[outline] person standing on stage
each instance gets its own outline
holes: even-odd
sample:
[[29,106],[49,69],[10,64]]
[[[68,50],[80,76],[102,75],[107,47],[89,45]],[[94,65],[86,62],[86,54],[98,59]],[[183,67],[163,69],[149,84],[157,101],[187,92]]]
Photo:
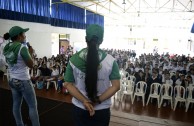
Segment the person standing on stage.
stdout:
[[72,102],[74,104],[73,113],[73,118],[76,126],[108,126],[110,119],[110,114],[111,98],[120,88],[120,78],[119,69],[118,65],[116,61],[111,55],[107,54],[102,50],[99,47],[103,40],[103,35],[104,31],[102,27],[94,24],[89,26],[86,30],[86,38],[87,48],[83,49],[71,57],[67,67],[64,79],[65,81],[64,85],[73,97]]
[[28,28],[24,29],[18,26],[15,26],[10,29],[8,33],[4,34],[4,39],[10,41],[4,48],[3,53],[5,57],[8,64],[9,81],[9,85],[11,89],[13,100],[13,113],[16,123],[17,126],[24,126],[24,125],[21,114],[21,106],[24,98],[29,108],[29,115],[33,126],[40,126],[39,121],[39,119],[37,107],[37,102],[35,93],[34,88],[30,79],[29,68],[33,68],[33,61],[32,59],[33,49],[30,45],[29,49],[26,45],[22,44],[25,40],[26,39],[25,32],[26,32],[30,29]]

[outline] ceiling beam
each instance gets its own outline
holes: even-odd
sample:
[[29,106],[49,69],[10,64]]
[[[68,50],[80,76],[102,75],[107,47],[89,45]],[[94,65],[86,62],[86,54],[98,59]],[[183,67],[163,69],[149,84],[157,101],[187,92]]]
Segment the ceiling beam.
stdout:
[[[116,20],[116,18],[112,17],[111,17],[108,15],[102,14],[95,11],[91,9],[87,8],[87,6],[85,7],[86,6],[82,6],[73,2],[72,2],[69,0],[60,0],[63,2],[56,2],[56,4],[64,3],[68,3],[75,6],[85,9],[94,13],[96,13],[103,16],[110,18],[114,20]],[[89,2],[93,3],[94,6],[95,4],[100,6],[104,8],[105,8],[105,7],[96,2],[89,0],[85,1],[87,0],[83,0],[83,2]],[[116,12],[110,11],[113,13],[118,15]],[[107,9],[107,8],[106,7],[106,9]]]
[[[85,9],[111,19],[117,19],[121,20],[129,17],[131,15],[129,14],[148,13],[169,13],[174,12],[172,13],[181,12],[194,12],[192,5],[194,1],[194,0],[164,0],[166,1],[160,0],[154,0],[150,1],[146,0],[125,0],[126,4],[123,5],[122,2],[124,0],[61,0],[61,2],[51,3],[53,4],[68,3],[75,6]],[[179,5],[177,6],[176,7],[176,2]],[[119,3],[117,2],[121,2],[121,4]],[[145,9],[144,7],[145,5]],[[147,11],[146,9],[147,7]]]
[[137,0],[136,0],[132,3],[128,0],[126,1],[130,3],[130,6],[124,11],[128,11],[131,7],[134,7],[134,8],[137,12],[136,6],[135,8],[134,4]]
[[[103,6],[106,6],[109,2],[108,0]],[[103,8],[99,9],[100,12],[101,9]]]
[[96,4],[91,4],[83,7],[87,8],[91,6],[95,5]]
[[107,10],[113,12],[111,13],[117,14],[117,13],[111,10],[110,10],[104,6],[92,0],[89,0],[89,2],[91,2]]
[[186,11],[190,11],[191,10],[187,8],[183,3],[178,0],[177,1],[184,7],[186,7],[184,8],[188,10]]
[[[76,6],[80,8],[86,9],[94,13],[97,13],[97,12],[94,11],[90,9],[80,5],[76,4],[75,3],[68,0],[62,0],[62,2],[56,2],[56,4],[64,3],[68,3],[72,5]],[[105,16],[103,15],[98,13],[99,15]]]
[[[109,11],[110,12],[111,12],[117,16],[120,16],[120,14],[116,12],[114,12],[114,11],[110,9],[110,5],[109,8],[106,7],[92,0],[88,0],[93,3],[94,3],[99,6]],[[105,16],[113,19],[116,19],[107,15]],[[111,3],[111,0],[109,0],[109,3]],[[97,13],[97,12],[96,11],[96,13]],[[122,18],[123,18],[123,17],[122,16]]]
[[157,12],[166,5],[172,0],[169,0],[165,3],[154,12]]
[[68,2],[87,2],[87,0],[71,0]]
[[141,0],[139,0],[139,4],[138,13],[139,15],[140,12]]
[[189,1],[188,2],[186,6],[187,7],[188,7],[190,3],[190,12],[192,12],[192,0],[191,0]]
[[[69,0],[69,2],[91,2],[91,0]],[[106,0],[102,1],[98,1],[97,3],[100,3],[108,1]],[[92,1],[96,1],[98,0],[94,0]],[[62,1],[64,0],[60,0]]]
[[116,3],[112,0],[109,1],[112,3],[123,11],[123,8]]
[[174,10],[175,4],[175,0],[173,0],[173,3],[171,11],[173,12]]
[[145,4],[146,4],[152,9],[153,9],[154,12],[154,7],[153,7],[145,0],[143,0]]
[[155,7],[155,11],[160,5],[159,0],[156,0]]

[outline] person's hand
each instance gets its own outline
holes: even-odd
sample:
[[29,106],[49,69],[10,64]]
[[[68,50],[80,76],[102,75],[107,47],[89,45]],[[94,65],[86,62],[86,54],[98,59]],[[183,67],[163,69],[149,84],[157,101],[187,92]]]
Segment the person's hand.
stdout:
[[33,46],[29,46],[29,48],[28,49],[30,54],[33,54],[33,50],[34,51],[32,47]]
[[95,112],[94,108],[91,102],[89,101],[84,101],[83,104],[85,108],[89,111],[90,116],[92,116],[96,113]]
[[92,103],[93,107],[94,106],[101,104],[101,102],[98,95],[97,97],[96,95],[96,97]]

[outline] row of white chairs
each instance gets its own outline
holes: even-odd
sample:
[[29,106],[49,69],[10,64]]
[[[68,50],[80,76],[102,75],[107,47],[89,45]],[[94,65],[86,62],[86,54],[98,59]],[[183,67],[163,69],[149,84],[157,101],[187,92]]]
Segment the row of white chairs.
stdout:
[[[150,98],[154,98],[157,99],[158,107],[159,108],[160,108],[162,104],[164,99],[169,100],[170,100],[172,109],[175,110],[178,102],[184,102],[186,107],[186,110],[185,110],[187,113],[190,103],[194,103],[194,99],[192,95],[194,94],[192,94],[194,91],[194,86],[188,86],[186,89],[182,86],[180,86],[178,85],[173,88],[173,86],[169,84],[164,84],[155,83],[151,84],[149,96],[146,105],[148,105]],[[121,80],[121,85],[120,90],[118,93],[119,100],[122,100],[125,95],[130,95],[132,103],[133,105],[136,96],[138,96],[142,97],[143,105],[144,107],[145,105],[145,96],[147,88],[147,86],[146,82],[142,81],[139,81],[136,85],[134,81],[130,80]],[[173,99],[174,101],[174,109],[173,106]],[[173,97],[173,93],[174,91],[174,95]]]

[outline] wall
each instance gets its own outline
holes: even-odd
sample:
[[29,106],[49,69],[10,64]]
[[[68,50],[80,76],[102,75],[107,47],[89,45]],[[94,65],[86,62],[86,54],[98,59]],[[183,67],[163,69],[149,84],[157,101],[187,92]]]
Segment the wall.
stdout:
[[[140,28],[134,28],[132,32],[127,28],[126,27],[122,28],[118,28],[117,26],[113,26],[111,27],[105,26],[104,37],[104,41],[100,47],[103,48],[124,48],[131,49],[132,45],[129,45],[128,37],[129,38],[145,38],[146,47],[148,47],[149,43],[154,39],[152,38],[158,38],[160,43],[159,48],[165,47],[169,47],[167,51],[174,51],[171,53],[178,53],[180,52],[184,54],[190,54],[194,57],[194,39],[193,34],[189,33],[193,22],[191,21],[190,20],[189,25],[187,25],[188,23],[183,21],[177,25],[180,26],[184,26],[185,22],[185,27],[188,26],[189,27],[184,29],[184,28],[180,29],[172,27],[170,28],[166,27],[162,28],[158,27],[157,28],[153,27],[152,28],[148,27]],[[75,29],[56,27],[51,26],[47,24],[34,23],[17,21],[7,20],[0,19],[0,36],[4,36],[2,35],[7,32],[12,26],[17,25],[21,26],[25,28],[30,28],[30,29],[26,34],[28,39],[30,43],[36,51],[38,55],[38,57],[42,57],[44,56],[51,57],[51,55],[57,55],[59,51],[59,46],[58,35],[61,34],[70,34],[70,45],[74,46],[74,49],[79,50],[84,47],[86,47],[85,38],[85,30]],[[191,47],[191,51],[187,49],[187,43],[188,39],[192,39]],[[137,51],[142,50],[143,45],[143,41],[142,44],[138,46]],[[149,50],[144,50],[147,52],[152,52],[153,48],[150,46]],[[56,37],[53,42],[52,39],[52,34]],[[179,48],[180,48],[185,51],[179,51]],[[176,47],[174,46],[176,43]],[[133,48],[135,48],[134,45]]]
[[[161,54],[164,52],[168,52],[172,54],[178,54],[182,55],[182,54],[194,56],[194,34],[190,33],[192,25],[193,25],[193,20],[170,20],[170,17],[167,21],[162,18],[158,17],[158,19],[151,20],[148,16],[146,20],[142,16],[141,21],[144,23],[134,21],[133,23],[127,22],[126,24],[122,24],[123,20],[119,22],[114,22],[109,20],[107,21],[105,17],[105,30],[104,41],[100,47],[107,48],[123,49],[127,50],[129,49],[136,50],[137,54],[146,53],[152,53],[155,46],[157,46],[159,53]],[[188,38],[192,40],[191,46],[191,50],[190,51],[187,47]],[[136,39],[136,45],[132,45],[131,46],[130,41],[135,41],[132,39]],[[153,43],[153,39],[158,39],[157,43]],[[145,43],[145,49],[143,49],[144,45],[144,41]]]
[[31,29],[27,32],[26,33],[27,39],[33,47],[39,58],[45,56],[50,57],[53,55],[57,55],[59,51],[59,47],[56,47],[60,44],[59,43],[57,40],[54,42],[52,42],[52,34],[56,34],[54,35],[56,36],[60,34],[70,34],[70,44],[73,45],[75,44],[73,43],[85,43],[85,30],[79,29],[75,29],[56,27],[50,26],[49,24],[45,24],[26,22],[16,21],[0,19],[0,36],[3,36],[4,34],[4,33],[8,32],[11,27],[16,25],[20,26],[24,28],[29,28]]

